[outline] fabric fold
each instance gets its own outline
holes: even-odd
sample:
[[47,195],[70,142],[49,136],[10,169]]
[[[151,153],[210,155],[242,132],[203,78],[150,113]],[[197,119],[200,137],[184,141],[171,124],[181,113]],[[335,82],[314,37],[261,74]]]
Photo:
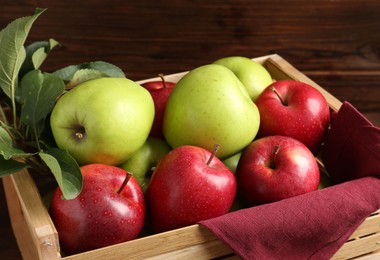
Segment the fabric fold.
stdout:
[[337,114],[332,116],[331,128],[328,132],[322,152],[322,160],[326,169],[334,183],[339,183],[367,176],[380,175],[380,128],[375,126],[360,113],[348,102],[344,102]]
[[375,177],[366,177],[360,179],[332,186],[324,189],[272,203],[245,209],[230,213],[217,218],[206,220],[199,223],[209,229],[238,255],[243,259],[328,259],[344,244],[355,229],[372,213],[380,208],[380,180]]
[[327,134],[322,153],[322,160],[327,171],[336,185],[302,195],[272,203],[240,210],[215,218],[199,222],[202,225],[209,229],[238,255],[243,259],[328,259],[335,254],[362,222],[372,213],[380,208],[380,129],[374,126],[349,103],[345,101],[340,110],[332,115],[331,128]]

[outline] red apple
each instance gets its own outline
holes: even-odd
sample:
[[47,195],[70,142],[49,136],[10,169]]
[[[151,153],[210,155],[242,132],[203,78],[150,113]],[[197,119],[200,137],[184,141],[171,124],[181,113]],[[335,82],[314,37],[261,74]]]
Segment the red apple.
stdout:
[[237,188],[239,195],[243,202],[250,206],[278,201],[287,198],[303,194],[317,189],[319,184],[320,176],[318,165],[316,159],[308,148],[303,144],[294,138],[283,136],[268,136],[254,141],[244,150],[238,164],[236,176],[237,180]]
[[151,81],[143,83],[142,86],[147,89],[150,93],[154,102],[155,110],[155,116],[150,134],[150,136],[161,138],[163,138],[162,130],[162,126],[163,116],[168,98],[171,92],[175,85],[175,82],[169,82],[165,81],[164,76],[160,73],[161,81]]
[[80,168],[83,176],[83,188],[79,196],[71,200],[63,200],[61,191],[58,187],[54,194],[50,208],[50,214],[58,233],[62,250],[68,254],[73,254],[130,240],[137,237],[143,226],[145,214],[145,205],[143,192],[137,181],[126,171],[117,167],[100,164],[89,164]]
[[324,139],[326,131],[328,127],[330,119],[330,113],[328,103],[322,94],[315,88],[305,83],[293,80],[281,80],[269,85],[259,96],[256,101],[260,114],[260,125],[258,137],[277,135],[283,135],[292,137],[302,142],[315,154],[318,152]]
[[236,180],[234,175],[229,168],[222,163],[215,155],[216,151],[210,152],[202,148],[194,146],[181,146],[174,149],[165,156],[158,164],[154,172],[146,192],[147,218],[148,224],[154,232],[161,232],[193,224],[199,221],[219,216],[228,212],[234,200],[236,192]]

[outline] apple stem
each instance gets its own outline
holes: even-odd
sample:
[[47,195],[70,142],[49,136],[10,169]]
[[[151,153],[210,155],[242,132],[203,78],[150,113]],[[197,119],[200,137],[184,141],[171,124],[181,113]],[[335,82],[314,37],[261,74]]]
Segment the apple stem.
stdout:
[[211,154],[206,164],[209,165],[210,165],[211,162],[216,155],[217,151],[219,150],[220,146],[219,144],[214,144],[214,146]]
[[75,135],[78,140],[82,140],[84,138],[84,134],[81,132],[76,132]]
[[280,145],[276,144],[278,145],[275,145],[273,153],[274,157],[274,159],[277,155],[279,151],[280,147]]
[[280,100],[281,102],[285,107],[286,104],[284,100],[283,100],[280,94],[275,87],[272,86],[270,89],[272,90],[270,91],[273,91],[277,96]]
[[79,125],[75,127],[75,131],[76,130],[74,134],[74,139],[75,137],[77,141],[80,141],[84,139],[85,138],[86,132],[84,127],[80,125]]
[[275,167],[275,160],[278,154],[280,149],[280,145],[275,145],[272,155],[273,156],[271,162],[270,168],[275,169],[276,165]]
[[132,174],[128,172],[126,175],[126,176],[121,186],[117,192],[119,195],[121,192],[125,187],[129,181],[132,176]]
[[166,86],[166,82],[164,78],[164,74],[160,73],[161,74],[158,74],[162,81],[164,88],[168,87]]

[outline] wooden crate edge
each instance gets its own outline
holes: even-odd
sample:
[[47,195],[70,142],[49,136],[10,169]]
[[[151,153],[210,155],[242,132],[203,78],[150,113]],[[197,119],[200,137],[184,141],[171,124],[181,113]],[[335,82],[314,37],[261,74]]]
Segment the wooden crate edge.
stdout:
[[[62,258],[68,260],[88,260],[100,258],[113,259],[120,259],[126,256],[130,259],[144,259],[175,254],[193,246],[202,246],[215,243],[223,243],[210,231],[201,225],[196,224],[165,232],[139,238],[130,241],[101,248]],[[226,250],[225,246],[218,252],[223,255]]]
[[329,104],[330,108],[334,111],[338,111],[343,103],[336,98],[326,90],[314,81],[297,69],[294,66],[277,54],[272,54],[274,55],[269,55],[263,64],[271,73],[272,75],[275,74],[277,79],[291,79],[300,81],[308,84],[312,86],[318,90],[325,97]]
[[59,252],[59,247],[58,234],[45,207],[42,202],[41,198],[35,183],[26,169],[19,172],[3,178],[3,185],[12,226],[15,237],[21,253],[24,259],[36,259],[37,256],[40,259],[56,259],[60,257]]
[[333,260],[344,259],[354,259],[355,257],[359,257],[363,255],[371,256],[369,255],[374,254],[375,254],[379,253],[380,247],[380,233],[376,233],[359,239],[347,242],[337,251],[331,259]]
[[350,240],[359,239],[373,233],[380,233],[380,210],[379,210],[369,215],[366,219],[351,235],[349,239]]

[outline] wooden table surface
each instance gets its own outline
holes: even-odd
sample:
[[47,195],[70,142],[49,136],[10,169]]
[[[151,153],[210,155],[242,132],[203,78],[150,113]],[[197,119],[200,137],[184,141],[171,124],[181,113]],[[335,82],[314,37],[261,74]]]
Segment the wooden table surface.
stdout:
[[[69,65],[98,60],[107,61],[119,66],[126,73],[127,77],[133,80],[155,77],[160,73],[168,74],[188,70],[226,56],[237,55],[254,57],[277,53],[287,60],[342,101],[349,101],[378,127],[380,125],[380,17],[378,13],[380,9],[380,0],[364,1],[348,0],[344,1],[258,0],[219,1],[201,0],[184,0],[180,1],[168,0],[156,1],[152,0],[128,1],[115,0],[101,1],[59,1],[0,0],[1,7],[0,18],[0,28],[4,28],[9,22],[19,17],[32,15],[36,7],[49,8],[36,20],[28,39],[27,43],[53,38],[61,43],[61,47],[50,54],[42,69],[50,72]],[[0,259],[20,259],[20,254],[11,229],[2,186],[0,186]]]

